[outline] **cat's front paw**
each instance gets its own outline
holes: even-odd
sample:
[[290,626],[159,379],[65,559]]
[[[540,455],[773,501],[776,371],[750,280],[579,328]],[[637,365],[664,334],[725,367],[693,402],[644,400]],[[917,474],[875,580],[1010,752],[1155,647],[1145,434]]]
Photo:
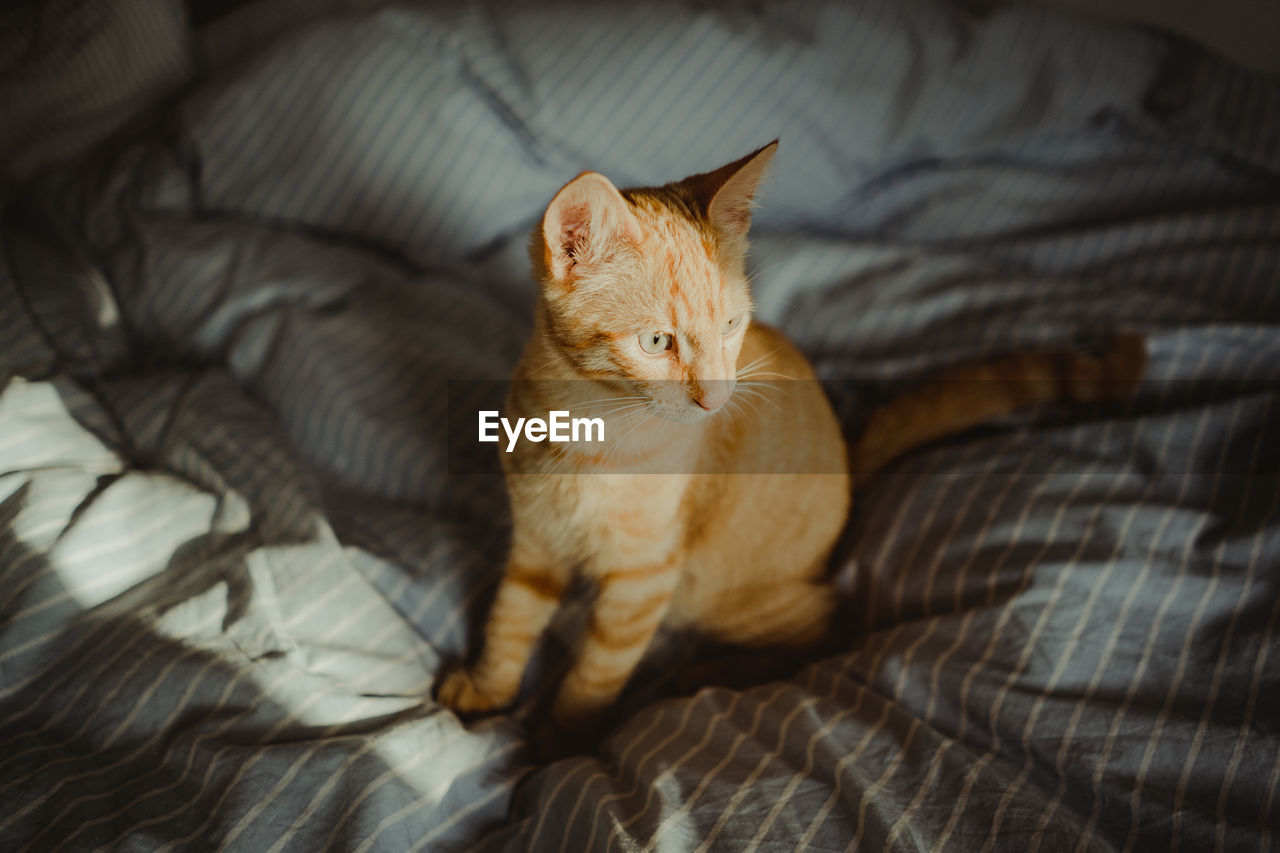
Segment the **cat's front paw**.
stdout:
[[488,713],[507,705],[508,697],[495,695],[482,689],[477,684],[470,669],[458,668],[448,673],[441,682],[436,692],[436,702],[460,714],[469,715]]

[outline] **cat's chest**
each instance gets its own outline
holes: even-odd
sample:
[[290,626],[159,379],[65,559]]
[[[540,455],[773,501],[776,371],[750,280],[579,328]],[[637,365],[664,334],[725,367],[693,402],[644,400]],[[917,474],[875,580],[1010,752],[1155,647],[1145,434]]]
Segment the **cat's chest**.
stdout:
[[630,545],[638,547],[645,544],[672,540],[682,531],[681,508],[690,477],[682,474],[595,474],[578,477],[570,519],[581,533],[598,542],[607,541],[621,546]]

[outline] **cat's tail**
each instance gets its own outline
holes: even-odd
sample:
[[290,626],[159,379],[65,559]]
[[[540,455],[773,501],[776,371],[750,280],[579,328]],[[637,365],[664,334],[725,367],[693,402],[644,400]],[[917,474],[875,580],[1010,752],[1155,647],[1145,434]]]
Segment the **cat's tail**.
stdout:
[[945,373],[921,387],[875,410],[861,437],[850,452],[850,470],[856,484],[900,456],[917,447],[1029,406],[1064,400],[1090,404],[1127,395],[1141,378],[1147,362],[1144,338],[1134,332],[1123,332],[1114,339],[1109,350],[1099,357],[1076,351],[1048,350],[1019,353],[988,362],[963,366]]

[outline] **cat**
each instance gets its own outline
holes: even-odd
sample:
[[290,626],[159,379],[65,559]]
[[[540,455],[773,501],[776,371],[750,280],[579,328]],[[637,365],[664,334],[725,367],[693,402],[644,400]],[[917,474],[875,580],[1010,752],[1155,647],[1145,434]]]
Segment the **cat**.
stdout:
[[[1125,392],[1142,372],[1146,352],[1140,336],[1124,333],[1104,358],[1068,352],[1029,352],[959,369],[873,412],[860,439],[848,450],[836,417],[805,356],[780,332],[754,321],[745,263],[753,197],[777,147],[777,140],[731,164],[660,187],[619,190],[599,173],[584,172],[555,194],[529,244],[539,290],[533,333],[514,374],[506,408],[517,417],[604,406],[619,431],[609,448],[525,442],[501,454],[514,518],[510,552],[475,665],[449,671],[437,688],[437,701],[463,715],[494,711],[513,703],[532,649],[579,572],[595,583],[587,630],[551,707],[551,724],[561,732],[590,732],[618,697],[660,625],[691,629],[729,646],[804,650],[826,638],[838,600],[825,575],[828,557],[845,524],[854,484],[914,447],[1024,406],[1058,398],[1091,401]],[[784,392],[762,402],[761,377],[787,385]]]

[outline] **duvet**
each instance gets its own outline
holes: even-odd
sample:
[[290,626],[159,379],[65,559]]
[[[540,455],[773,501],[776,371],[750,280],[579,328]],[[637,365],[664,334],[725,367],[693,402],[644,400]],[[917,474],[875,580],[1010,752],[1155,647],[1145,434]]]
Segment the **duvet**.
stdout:
[[[565,1],[552,4],[353,4],[281,23],[270,2],[251,5],[236,25],[271,19],[243,49],[215,51],[217,30],[191,33],[194,67],[169,98],[95,150],[12,188],[0,218],[0,846],[8,850],[682,850],[1271,850],[1280,816],[1280,87],[1173,38],[1024,9],[981,12],[940,2],[636,4],[610,9]],[[865,405],[947,365],[1033,345],[1089,345],[1124,327],[1149,337],[1150,376],[1129,402],[1015,417],[912,455],[862,489],[833,565],[858,639],[785,682],[632,705],[595,753],[545,766],[529,757],[526,707],[466,725],[428,698],[441,668],[471,652],[502,562],[508,514],[500,478],[451,475],[445,433],[450,382],[505,378],[530,328],[524,238],[557,187],[586,168],[626,185],[658,182],[721,164],[778,136],[782,145],[755,221],[752,263],[759,318],[783,328],[813,360],[852,435]],[[541,651],[543,673],[561,661],[573,614]]]

